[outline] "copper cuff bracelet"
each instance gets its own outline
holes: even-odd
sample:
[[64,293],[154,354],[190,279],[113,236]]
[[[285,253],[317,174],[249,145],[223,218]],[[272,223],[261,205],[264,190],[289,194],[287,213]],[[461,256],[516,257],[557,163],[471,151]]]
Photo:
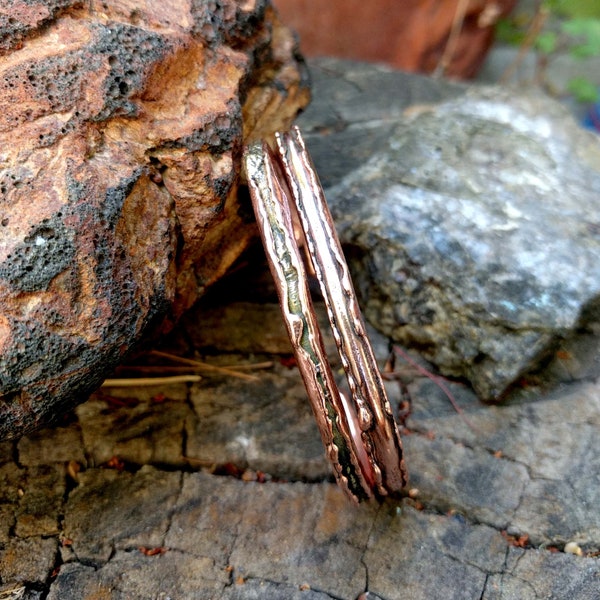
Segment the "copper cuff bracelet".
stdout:
[[[399,492],[406,482],[401,442],[355,295],[348,270],[323,192],[299,131],[296,127],[288,133],[276,134],[276,152],[264,142],[255,143],[246,150],[244,159],[250,193],[269,264],[276,286],[284,319],[324,444],[338,483],[356,501]],[[310,295],[306,273],[297,239],[304,241],[325,302],[334,337],[349,384],[350,398],[345,397],[337,387],[324,348]],[[294,227],[298,213],[301,233]]]

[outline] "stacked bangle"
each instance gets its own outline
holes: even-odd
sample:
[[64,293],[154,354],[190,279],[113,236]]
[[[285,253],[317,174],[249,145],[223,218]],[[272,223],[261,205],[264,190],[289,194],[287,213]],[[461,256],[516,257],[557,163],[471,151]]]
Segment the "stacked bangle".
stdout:
[[[275,152],[264,142],[255,143],[246,150],[244,160],[250,193],[269,264],[276,286],[285,323],[328,456],[339,484],[356,501],[397,493],[405,486],[407,477],[403,459],[401,442],[355,295],[346,263],[321,186],[298,128],[293,128],[289,133],[276,134]],[[326,354],[311,299],[305,267],[300,249],[305,242],[310,266],[318,279],[334,337],[348,381],[350,393],[348,398],[338,389]]]

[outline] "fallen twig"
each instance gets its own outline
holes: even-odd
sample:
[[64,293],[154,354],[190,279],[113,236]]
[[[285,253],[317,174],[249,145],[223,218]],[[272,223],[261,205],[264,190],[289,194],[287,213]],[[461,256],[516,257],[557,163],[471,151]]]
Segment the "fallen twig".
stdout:
[[468,427],[479,434],[480,430],[469,421],[463,410],[458,404],[453,394],[445,384],[442,378],[435,375],[420,365],[409,356],[403,349],[398,346],[393,346],[393,350],[404,360],[420,374],[431,380],[433,382],[441,389],[448,399],[454,409],[459,415]]
[[539,34],[548,18],[549,14],[548,8],[539,4],[536,12],[525,36],[524,40],[520,46],[518,53],[514,60],[507,67],[499,80],[500,85],[508,83],[513,75],[523,62],[528,52],[532,49]]
[[189,375],[180,375],[160,377],[122,378],[115,378],[107,379],[103,382],[101,387],[146,387],[158,385],[165,385],[181,383],[196,383],[201,381],[202,377],[198,375]]
[[253,382],[260,381],[258,377],[241,372],[235,369],[213,365],[200,361],[183,357],[160,351],[152,350],[150,353],[151,355],[164,358],[194,367],[195,367],[199,370],[212,371]]
[[469,2],[468,0],[459,0],[456,9],[448,39],[441,58],[439,61],[433,74],[434,77],[440,77],[444,75],[455,53],[458,46],[459,37],[462,30]]

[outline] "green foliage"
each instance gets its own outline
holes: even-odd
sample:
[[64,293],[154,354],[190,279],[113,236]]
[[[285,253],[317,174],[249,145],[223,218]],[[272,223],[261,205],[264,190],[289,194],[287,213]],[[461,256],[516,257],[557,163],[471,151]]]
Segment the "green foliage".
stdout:
[[600,19],[583,19],[579,18],[566,21],[562,24],[562,31],[573,38],[573,44],[570,48],[570,53],[577,58],[584,58],[594,56],[600,56]]
[[[567,52],[575,59],[582,59],[600,56],[600,0],[544,0],[536,14],[527,19],[517,17],[501,20],[497,25],[496,34],[499,41],[517,46],[525,45],[533,47],[541,54],[549,58],[559,51]],[[571,80],[568,85],[568,91],[581,102],[594,102],[600,99],[597,85],[585,78],[579,77]],[[534,17],[543,18],[543,14],[558,17],[560,25],[548,26],[548,19],[542,21],[547,25],[533,38],[527,33]]]
[[583,77],[575,77],[568,82],[568,91],[579,101],[585,103],[594,103],[599,99],[598,88],[593,82]]
[[551,54],[556,50],[558,38],[557,33],[550,31],[547,32],[543,32],[536,38],[535,43],[536,48],[541,52],[545,54]]
[[497,22],[495,31],[497,40],[503,43],[511,45],[519,45],[524,42],[526,33],[523,28],[513,19],[507,18],[503,18]]
[[546,0],[543,5],[557,15],[573,19],[594,18],[600,18],[600,2],[597,0]]

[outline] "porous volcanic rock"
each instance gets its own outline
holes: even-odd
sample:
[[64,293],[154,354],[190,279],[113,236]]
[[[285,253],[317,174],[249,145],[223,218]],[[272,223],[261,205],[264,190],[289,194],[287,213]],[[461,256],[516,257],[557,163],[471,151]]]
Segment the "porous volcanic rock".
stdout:
[[267,0],[205,2],[164,0],[156,3],[56,0],[12,3],[0,11],[0,437],[15,436],[58,414],[75,400],[83,400],[152,324],[176,319],[234,261],[254,234],[248,211],[237,199],[240,158],[244,142],[286,127],[308,100],[308,88],[292,35],[279,22]]

